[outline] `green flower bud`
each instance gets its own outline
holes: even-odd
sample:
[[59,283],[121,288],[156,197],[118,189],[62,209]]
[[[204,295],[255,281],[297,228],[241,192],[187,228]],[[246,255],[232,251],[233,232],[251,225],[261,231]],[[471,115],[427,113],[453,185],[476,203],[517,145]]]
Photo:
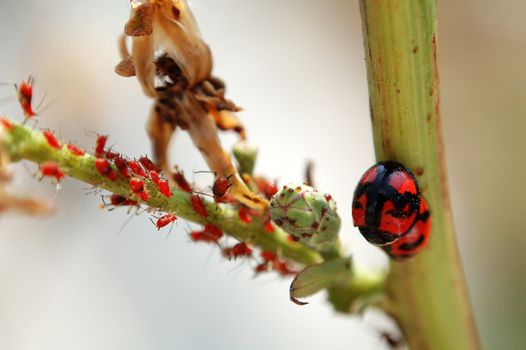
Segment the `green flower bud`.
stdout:
[[252,144],[245,141],[239,141],[234,145],[233,150],[233,154],[238,164],[238,170],[240,174],[245,174],[252,175],[254,169],[258,151],[256,146]]
[[334,250],[338,244],[338,232],[340,228],[341,222],[336,210],[336,204],[330,195],[321,192],[307,185],[293,186],[285,186],[270,200],[270,212],[272,220],[281,228],[292,235],[303,243],[320,251]]

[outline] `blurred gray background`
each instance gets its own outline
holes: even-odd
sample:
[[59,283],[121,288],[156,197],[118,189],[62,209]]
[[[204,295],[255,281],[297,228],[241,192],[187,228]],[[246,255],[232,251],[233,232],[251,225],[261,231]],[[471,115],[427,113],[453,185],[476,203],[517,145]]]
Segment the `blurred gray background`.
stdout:
[[[376,321],[336,316],[320,295],[302,309],[288,301],[288,281],[272,276],[253,278],[251,263],[227,262],[211,247],[189,243],[186,224],[179,222],[167,240],[165,232],[157,232],[144,214],[135,218],[119,232],[128,215],[123,211],[106,212],[99,209],[100,197],[87,194],[86,185],[67,179],[57,198],[54,216],[35,219],[12,214],[0,216],[0,349],[387,349],[378,335]],[[282,182],[301,181],[307,158],[315,161],[317,186],[335,196],[344,220],[342,236],[359,263],[381,268],[387,264],[384,255],[365,244],[351,223],[350,208],[353,189],[362,172],[374,162],[358,3],[350,0],[289,0],[285,1],[193,0],[192,5],[203,35],[215,54],[215,73],[228,81],[228,96],[246,109],[240,115],[248,129],[250,138],[261,147],[257,170]],[[439,21],[441,85],[448,170],[459,243],[478,326],[486,349],[521,349],[525,347],[526,287],[524,276],[526,169],[526,67],[526,27],[523,21],[526,3],[521,1],[440,1]],[[112,70],[118,61],[116,40],[128,16],[128,1],[3,0],[0,13],[0,81],[19,81],[32,73],[36,81],[36,100],[46,92],[57,101],[39,117],[39,127],[51,127],[63,137],[90,149],[95,137],[85,130],[110,134],[110,143],[119,151],[135,157],[150,151],[144,127],[151,102],[143,96],[136,80],[117,77]],[[56,189],[48,182],[38,183],[29,176],[37,170],[28,163],[29,171],[18,164],[12,190],[21,195],[36,195],[51,201]],[[179,133],[172,146],[173,160],[189,173],[207,168],[185,134]],[[0,105],[0,112],[21,120],[21,113],[15,103]],[[211,183],[211,177],[203,173],[194,177],[203,187]],[[14,94],[12,87],[0,86],[0,98]],[[225,134],[224,145],[231,145],[235,137]]]

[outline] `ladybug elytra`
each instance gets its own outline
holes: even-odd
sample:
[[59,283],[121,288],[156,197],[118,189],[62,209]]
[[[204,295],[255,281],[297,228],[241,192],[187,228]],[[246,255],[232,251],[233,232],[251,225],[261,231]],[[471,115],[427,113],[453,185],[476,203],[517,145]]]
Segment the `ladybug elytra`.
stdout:
[[415,255],[425,247],[429,241],[431,230],[431,219],[429,210],[427,204],[423,198],[422,198],[419,212],[414,226],[409,232],[391,245],[383,247],[384,251],[395,260],[404,260]]
[[394,161],[384,161],[376,164],[363,175],[355,189],[352,208],[353,224],[358,227],[363,236],[371,243],[377,245],[386,245],[391,244],[410,231],[416,221],[421,202],[419,188],[415,177],[411,171],[403,165]]

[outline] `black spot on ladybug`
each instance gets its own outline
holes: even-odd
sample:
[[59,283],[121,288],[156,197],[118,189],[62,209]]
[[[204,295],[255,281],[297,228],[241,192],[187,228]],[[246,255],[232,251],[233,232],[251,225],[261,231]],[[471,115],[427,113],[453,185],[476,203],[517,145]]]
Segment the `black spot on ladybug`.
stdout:
[[389,211],[386,213],[392,216],[392,217],[399,218],[406,218],[407,216],[407,212],[404,211],[399,209],[394,209]]

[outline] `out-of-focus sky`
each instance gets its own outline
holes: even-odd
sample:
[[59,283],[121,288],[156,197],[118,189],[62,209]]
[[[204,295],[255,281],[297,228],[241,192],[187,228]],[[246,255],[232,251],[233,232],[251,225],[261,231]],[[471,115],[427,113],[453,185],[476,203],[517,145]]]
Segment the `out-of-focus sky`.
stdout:
[[[375,331],[376,321],[336,316],[319,295],[308,306],[301,309],[288,301],[288,281],[272,276],[253,278],[251,263],[225,262],[214,248],[189,243],[186,224],[179,222],[168,239],[154,229],[145,214],[134,218],[120,231],[127,213],[100,211],[100,196],[87,195],[86,185],[68,179],[57,197],[55,214],[48,218],[29,218],[11,214],[0,217],[0,349],[287,349],[370,349],[387,348]],[[283,182],[301,181],[307,158],[315,161],[318,187],[336,197],[343,220],[342,238],[361,264],[384,267],[387,259],[363,240],[351,224],[350,205],[353,189],[362,172],[374,162],[358,3],[345,0],[290,0],[286,1],[194,0],[192,4],[203,35],[215,54],[215,73],[228,83],[228,96],[245,109],[240,115],[248,129],[250,138],[261,147],[257,170]],[[526,26],[522,23],[526,5],[520,1],[469,1],[439,3],[440,66],[444,133],[453,207],[462,257],[479,330],[486,349],[522,349],[526,341],[522,326],[526,320],[526,285],[522,270],[526,245],[523,220],[525,215],[526,143]],[[0,13],[0,81],[18,81],[30,74],[35,75],[36,100],[46,92],[57,100],[39,117],[39,127],[52,127],[64,138],[90,148],[94,142],[93,132],[108,133],[116,149],[134,157],[150,151],[144,126],[151,102],[142,94],[136,80],[117,77],[112,70],[118,61],[116,40],[128,16],[127,1],[3,0]],[[185,134],[179,133],[173,143],[172,159],[189,173],[207,168]],[[38,183],[30,177],[36,167],[28,165],[29,171],[18,165],[13,191],[53,199],[55,189],[48,182]],[[23,118],[15,103],[0,105],[0,111],[19,119]],[[211,182],[211,177],[200,173],[194,180],[204,186]],[[0,97],[14,95],[10,86],[0,86]],[[234,136],[224,136],[225,145],[233,144]]]

